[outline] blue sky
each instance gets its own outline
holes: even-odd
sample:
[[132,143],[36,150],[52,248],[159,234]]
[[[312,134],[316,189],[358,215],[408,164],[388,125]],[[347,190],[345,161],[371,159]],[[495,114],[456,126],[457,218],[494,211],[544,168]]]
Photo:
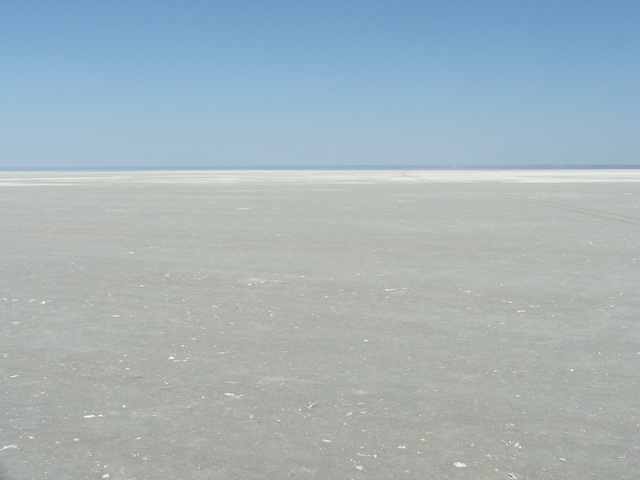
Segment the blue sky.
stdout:
[[236,0],[216,1],[120,0],[72,1],[0,0],[0,167],[163,167],[377,165],[569,165],[640,164],[640,1],[592,0],[437,0],[328,0],[318,1]]

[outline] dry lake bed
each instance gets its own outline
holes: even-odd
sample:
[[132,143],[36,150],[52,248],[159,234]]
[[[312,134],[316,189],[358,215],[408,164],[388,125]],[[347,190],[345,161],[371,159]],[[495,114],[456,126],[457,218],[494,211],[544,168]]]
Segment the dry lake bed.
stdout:
[[140,480],[421,479],[640,479],[640,170],[614,171],[517,171],[511,172],[363,171],[0,173],[0,480],[84,479]]

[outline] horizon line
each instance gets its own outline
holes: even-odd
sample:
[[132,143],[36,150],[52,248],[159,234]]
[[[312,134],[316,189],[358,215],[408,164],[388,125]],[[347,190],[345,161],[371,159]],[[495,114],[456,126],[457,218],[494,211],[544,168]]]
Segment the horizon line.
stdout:
[[580,165],[548,164],[514,165],[488,165],[478,164],[476,165],[330,165],[312,165],[308,166],[300,165],[295,166],[285,165],[253,165],[233,166],[229,165],[217,166],[97,166],[55,167],[32,166],[24,167],[8,167],[0,166],[0,172],[78,172],[89,171],[94,172],[143,171],[231,171],[235,170],[246,171],[254,170],[277,171],[304,171],[391,170],[395,171],[402,170],[482,170],[615,170],[625,170],[640,169],[640,164],[623,164],[615,165],[595,164]]

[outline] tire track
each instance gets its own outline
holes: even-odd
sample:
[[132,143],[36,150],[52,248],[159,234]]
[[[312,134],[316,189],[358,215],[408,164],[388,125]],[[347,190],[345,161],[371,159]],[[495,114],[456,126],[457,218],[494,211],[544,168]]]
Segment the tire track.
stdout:
[[579,213],[605,219],[636,225],[640,225],[640,218],[632,216],[608,212],[560,203],[551,202],[542,200],[538,200],[511,194],[484,191],[483,193],[491,195],[505,197],[527,203],[535,204],[552,208],[558,209],[575,213]]
[[[527,203],[534,204],[580,214],[588,215],[608,220],[611,220],[634,225],[640,225],[640,217],[614,213],[593,209],[560,203],[534,199],[529,198],[516,195],[480,190],[476,190],[477,193],[483,193],[488,195],[499,196]],[[424,177],[418,177],[408,174],[404,171],[400,171],[399,175],[406,178],[410,178],[418,180],[425,180],[430,183],[436,183],[441,184],[446,183]]]

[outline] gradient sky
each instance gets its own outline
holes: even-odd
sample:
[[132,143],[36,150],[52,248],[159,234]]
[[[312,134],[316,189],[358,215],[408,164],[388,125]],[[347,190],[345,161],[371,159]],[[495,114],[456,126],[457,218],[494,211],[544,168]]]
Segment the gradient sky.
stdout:
[[230,0],[220,1],[174,0],[0,0],[0,167],[136,167],[417,165],[640,164],[640,1],[593,0],[387,0]]

